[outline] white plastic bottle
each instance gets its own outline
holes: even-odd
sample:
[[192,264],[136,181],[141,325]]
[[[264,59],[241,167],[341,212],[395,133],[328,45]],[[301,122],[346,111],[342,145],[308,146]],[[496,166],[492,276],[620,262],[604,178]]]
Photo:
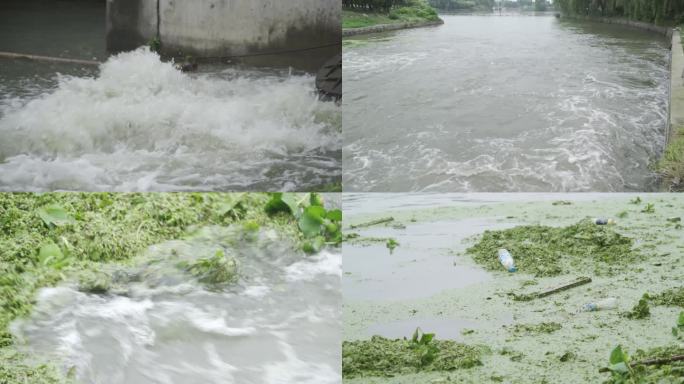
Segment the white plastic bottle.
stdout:
[[498,252],[498,259],[500,263],[505,267],[508,272],[515,272],[518,270],[517,269],[514,264],[514,260],[512,256],[508,250],[504,249],[499,249]]
[[617,298],[606,298],[599,301],[585,304],[580,308],[580,311],[587,312],[603,310],[608,309],[612,309],[617,307]]
[[594,218],[593,220],[594,224],[599,225],[614,225],[615,223],[616,222],[612,219],[600,218]]

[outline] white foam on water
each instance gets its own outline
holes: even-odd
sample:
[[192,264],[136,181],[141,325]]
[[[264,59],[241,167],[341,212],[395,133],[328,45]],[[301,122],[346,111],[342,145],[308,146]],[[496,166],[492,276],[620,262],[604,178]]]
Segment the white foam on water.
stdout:
[[227,70],[221,73],[188,75],[175,70],[172,64],[161,62],[157,55],[143,48],[114,56],[101,66],[99,75],[94,78],[61,76],[57,88],[36,98],[3,102],[0,108],[0,190],[41,190],[62,189],[97,190],[244,189],[252,186],[270,183],[272,189],[301,187],[330,181],[331,174],[339,176],[340,159],[335,156],[341,145],[339,134],[339,108],[332,103],[318,101],[313,88],[313,76],[297,76]]
[[324,275],[341,276],[341,255],[323,251],[316,255],[295,263],[285,268],[286,274],[286,279],[289,281],[302,281],[313,280],[317,278],[317,275]]
[[240,279],[231,285],[218,287],[202,285],[176,268],[177,259],[168,259],[167,249],[175,249],[180,257],[200,257],[203,249],[216,249],[231,231],[214,227],[194,239],[172,241],[150,247],[138,266],[124,267],[121,276],[143,276],[142,281],[116,280],[112,293],[100,295],[76,291],[74,283],[38,290],[35,307],[29,317],[14,322],[10,329],[31,356],[39,360],[45,356],[65,372],[75,366],[78,383],[140,384],[211,383],[339,383],[342,377],[339,371],[340,313],[339,277],[341,273],[341,255],[328,252],[310,256],[292,252],[292,248],[279,240],[268,240],[269,234],[262,236],[265,244],[242,244],[235,252],[241,263]]

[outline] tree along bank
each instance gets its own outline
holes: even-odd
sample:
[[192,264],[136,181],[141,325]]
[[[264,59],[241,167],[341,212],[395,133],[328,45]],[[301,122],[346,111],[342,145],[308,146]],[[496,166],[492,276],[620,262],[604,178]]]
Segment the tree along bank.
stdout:
[[435,9],[429,5],[426,0],[343,0],[342,23],[343,30],[357,29],[385,25],[403,25],[407,27],[422,23],[432,24],[441,21]]
[[571,16],[583,16],[616,17],[662,25],[673,25],[681,23],[684,19],[684,0],[664,0],[660,1],[646,0],[555,0],[555,4],[564,13]]

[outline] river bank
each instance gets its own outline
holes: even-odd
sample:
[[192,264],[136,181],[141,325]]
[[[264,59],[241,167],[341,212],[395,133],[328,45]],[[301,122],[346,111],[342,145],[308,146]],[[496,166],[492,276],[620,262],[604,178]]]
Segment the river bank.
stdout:
[[371,12],[347,9],[342,11],[342,37],[404,29],[428,26],[440,25],[445,22],[438,16],[437,11],[424,1],[416,1],[413,5],[396,8],[386,13]]
[[656,166],[657,171],[662,175],[663,181],[663,188],[673,192],[680,192],[684,191],[684,51],[682,47],[681,30],[675,29],[672,34],[671,39],[671,46],[669,112],[667,145],[662,157]]
[[[261,318],[259,327],[254,321],[254,297],[283,301],[269,286],[287,284],[293,289],[310,289],[311,284],[324,284],[332,290],[323,289],[313,301],[322,300],[332,305],[321,307],[333,317],[320,324],[323,330],[332,323],[335,334],[337,296],[335,266],[339,255],[328,253],[306,257],[302,249],[312,252],[322,250],[322,245],[310,245],[294,216],[284,212],[292,207],[322,201],[318,195],[285,195],[283,203],[280,195],[199,193],[151,194],[71,193],[25,194],[0,194],[0,246],[0,269],[2,277],[0,298],[0,382],[60,383],[67,379],[96,383],[112,369],[108,382],[159,382],[143,380],[147,367],[136,367],[130,353],[145,354],[140,360],[165,364],[176,358],[163,349],[181,334],[179,327],[195,334],[196,340],[228,338],[241,335],[246,345],[251,330],[274,323],[284,324],[308,309],[294,302],[280,309],[272,308],[273,318]],[[210,382],[217,382],[209,377],[222,369],[201,366],[202,362],[185,360],[199,370],[189,372]],[[183,295],[189,295],[217,310],[211,311],[183,302]],[[172,313],[178,310],[178,305],[185,306],[180,312],[195,311],[193,322]],[[152,323],[156,315],[173,321],[172,326]],[[98,348],[104,341],[95,339],[115,335],[105,351]],[[94,321],[102,327],[99,331],[81,333],[83,327],[91,327]],[[340,206],[333,195],[327,195],[327,206]],[[326,371],[323,382],[332,382],[337,375]],[[339,356],[324,353],[320,358],[336,362]],[[141,352],[142,345],[156,346],[155,352]],[[231,370],[229,374],[244,378],[250,373]],[[182,374],[163,368],[165,378]],[[275,345],[288,345],[285,339],[270,341]],[[336,242],[326,231],[323,241]],[[216,345],[218,355],[225,352],[223,345]],[[265,358],[277,365],[278,356]],[[231,308],[229,318],[220,313]],[[292,357],[298,353],[295,348],[288,352]],[[196,353],[212,352],[199,348]],[[323,338],[328,331],[321,330]]]
[[[416,327],[442,341],[451,340],[463,345],[480,348],[479,363],[449,371],[415,371],[413,367],[394,366],[392,376],[364,374],[363,370],[346,370],[345,383],[375,383],[448,382],[477,383],[517,382],[601,382],[610,378],[610,374],[599,373],[599,369],[609,365],[608,356],[618,344],[631,355],[642,349],[637,359],[655,353],[657,348],[681,344],[670,332],[683,308],[679,305],[663,305],[652,299],[649,314],[631,314],[645,292],[653,296],[682,287],[679,277],[683,271],[678,250],[684,247],[679,223],[684,212],[684,196],[663,194],[571,194],[557,195],[519,194],[376,196],[354,194],[344,199],[348,224],[353,225],[391,216],[389,223],[350,230],[361,236],[345,244],[345,272],[343,276],[345,341],[368,340],[373,335],[394,339],[411,336]],[[592,258],[607,245],[630,240],[635,259],[628,263],[622,256],[616,261],[573,260],[570,256],[561,258],[561,270],[543,269],[549,265],[541,261],[526,265],[520,264],[516,273],[480,264],[473,246],[513,228],[525,228],[530,231],[547,226],[564,230],[589,217],[615,218],[618,224],[606,227],[588,226],[574,237],[564,237],[569,241],[600,240],[584,257]],[[512,294],[539,292],[564,284],[580,276],[591,277],[590,283],[548,296],[525,301],[515,300]],[[579,312],[582,305],[606,297],[617,297],[618,308],[594,312]],[[347,348],[343,353],[343,364],[356,369],[363,360],[356,350]],[[677,370],[664,366],[647,373],[654,377],[677,378]],[[393,238],[398,245],[390,252],[384,242],[362,243],[363,238]],[[522,245],[532,251],[539,238],[530,235]],[[394,363],[403,364],[400,356],[395,356]],[[368,356],[379,352],[368,348]],[[578,249],[567,248],[568,255]],[[547,254],[555,251],[544,246]]]

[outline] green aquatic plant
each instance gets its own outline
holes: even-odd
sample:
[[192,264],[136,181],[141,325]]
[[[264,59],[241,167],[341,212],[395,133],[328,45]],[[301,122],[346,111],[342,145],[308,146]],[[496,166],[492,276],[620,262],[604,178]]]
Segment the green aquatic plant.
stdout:
[[426,334],[418,329],[410,340],[404,339],[389,339],[374,335],[370,340],[344,341],[342,347],[342,373],[344,378],[379,376],[390,376],[414,373],[424,371],[449,371],[482,365],[481,356],[489,350],[481,346],[471,346],[450,340],[435,340],[433,334]]
[[672,333],[676,338],[684,340],[684,311],[679,314],[677,321],[675,325],[672,329]]
[[648,302],[649,298],[648,294],[644,294],[642,298],[638,302],[630,311],[625,314],[626,317],[632,319],[644,319],[650,317],[650,310]]
[[618,346],[611,352],[608,367],[600,369],[601,372],[610,372],[611,378],[605,383],[616,384],[639,383],[681,383],[684,378],[684,347],[675,345],[667,345],[669,346],[658,347],[647,350],[637,350],[632,358]]
[[201,283],[213,285],[230,283],[235,281],[238,276],[238,264],[236,258],[227,256],[223,250],[217,250],[213,257],[202,258],[189,262],[181,262],[180,266],[196,278]]
[[643,213],[649,213],[647,214],[655,213],[655,205],[652,203],[647,203],[645,207],[640,211]]
[[635,198],[630,200],[629,203],[632,204],[637,205],[641,204],[642,201],[640,197],[639,196],[635,197]]
[[13,340],[8,332],[8,325],[15,318],[29,314],[33,304],[35,292],[42,287],[54,285],[72,275],[78,280],[80,288],[87,291],[105,293],[108,286],[101,275],[87,276],[88,272],[100,271],[103,263],[126,263],[151,245],[185,236],[194,228],[213,225],[227,225],[240,221],[247,227],[266,226],[276,229],[299,247],[303,243],[298,225],[288,217],[266,215],[264,207],[271,197],[267,194],[175,193],[2,193],[0,197],[0,384],[5,377],[8,383],[46,383],[52,370],[17,363],[17,353],[13,347]]
[[678,287],[669,289],[658,294],[652,295],[650,297],[651,302],[656,305],[672,306],[676,306],[684,308],[684,287]]
[[505,248],[511,252],[519,272],[533,274],[537,276],[553,276],[568,273],[574,270],[593,267],[599,272],[603,266],[617,264],[626,265],[641,256],[633,247],[634,242],[632,238],[620,234],[611,226],[597,226],[590,220],[586,219],[572,225],[563,227],[554,227],[538,225],[519,226],[503,230],[485,231],[474,245],[467,249],[466,253],[471,255],[476,262],[491,270],[502,270],[497,257],[498,249]]
[[393,252],[393,250],[400,244],[393,238],[388,238],[386,242],[386,246],[389,250],[391,255]]
[[544,322],[537,324],[517,324],[512,327],[513,333],[519,334],[521,333],[530,334],[539,334],[543,333],[548,334],[555,332],[561,329],[562,327],[560,323],[552,322]]
[[270,215],[275,215],[280,214],[291,215],[297,220],[297,224],[305,240],[301,248],[307,253],[314,253],[318,252],[326,245],[340,246],[342,239],[342,234],[341,230],[342,220],[342,211],[339,209],[327,210],[324,206],[324,202],[321,196],[316,193],[311,193],[302,195],[290,193],[273,193],[265,208],[265,212]]

